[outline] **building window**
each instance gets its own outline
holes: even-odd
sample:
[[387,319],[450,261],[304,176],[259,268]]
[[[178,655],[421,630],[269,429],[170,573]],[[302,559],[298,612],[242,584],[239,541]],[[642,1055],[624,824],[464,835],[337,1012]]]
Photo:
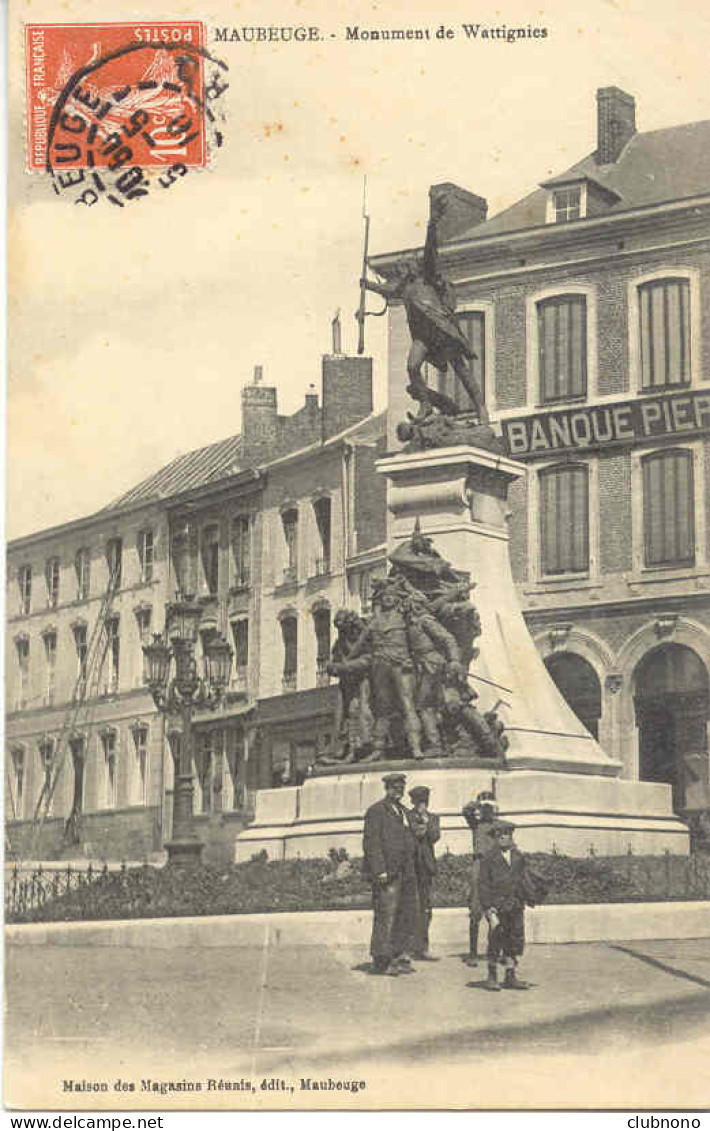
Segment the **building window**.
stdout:
[[360,613],[364,616],[369,616],[372,610],[372,574],[370,570],[364,570],[359,574],[358,586],[360,605]]
[[216,596],[219,588],[219,527],[216,523],[203,528],[201,549],[204,581],[209,596]]
[[154,566],[154,535],[151,529],[140,530],[138,537],[138,548],[140,567],[141,582],[147,584],[151,582],[153,578]]
[[13,819],[21,819],[23,815],[24,785],[25,779],[25,750],[23,746],[14,746],[11,750],[11,765],[12,769],[10,803],[11,815]]
[[565,700],[595,740],[599,740],[599,722],[602,714],[601,703],[601,685],[595,670],[587,660],[573,652],[555,652],[544,661],[548,671]]
[[587,572],[589,568],[589,490],[588,469],[586,465],[572,465],[547,468],[540,472],[541,554],[542,575],[557,575]]
[[90,592],[90,554],[88,548],[80,548],[75,557],[75,568],[77,584],[77,600],[83,601],[88,599]]
[[73,630],[77,659],[77,683],[75,693],[75,698],[83,693],[86,687],[87,671],[87,656],[88,652],[87,633],[87,627],[83,624],[77,624],[73,626]]
[[187,522],[183,522],[174,531],[171,538],[171,555],[176,588],[179,596],[193,598],[197,589],[197,563],[198,533],[195,526]]
[[281,626],[284,654],[283,677],[283,691],[294,691],[297,687],[297,650],[298,642],[297,621],[295,616],[286,616],[281,619]]
[[106,549],[106,556],[109,572],[109,582],[115,589],[120,588],[122,581],[122,539],[117,537],[109,540]]
[[241,515],[232,518],[231,535],[232,563],[233,573],[232,585],[236,588],[244,588],[250,586],[251,560],[251,521],[249,516]]
[[28,703],[29,681],[30,642],[28,637],[23,636],[16,639],[16,644],[18,664],[18,683],[17,694],[15,702],[15,709],[23,709],[27,707]]
[[313,616],[316,639],[316,686],[327,686],[331,680],[326,669],[330,659],[331,643],[331,621],[329,609],[321,608],[314,610]]
[[239,810],[244,808],[246,803],[246,794],[244,750],[244,742],[243,731],[234,727],[229,727],[224,731],[225,779],[225,787],[223,797],[224,808]]
[[57,635],[56,631],[48,631],[43,634],[45,653],[45,705],[53,705],[55,698],[56,664],[57,654]]
[[118,694],[119,686],[120,664],[120,644],[119,617],[112,617],[107,620],[105,625],[106,639],[106,654],[107,666],[105,686],[105,694]]
[[232,622],[232,630],[234,642],[234,665],[232,679],[233,687],[238,690],[246,689],[248,681],[249,645],[249,623],[247,619],[240,619]]
[[[475,357],[467,360],[469,371],[477,386],[484,404],[486,399],[487,370],[486,341],[486,314],[482,311],[463,311],[456,314],[456,320],[464,336],[468,340]],[[452,399],[461,410],[468,410],[471,406],[470,398],[456,375],[448,368],[444,374],[427,365],[427,381],[433,379],[437,390]]]
[[209,731],[202,735],[196,750],[196,771],[199,789],[198,802],[198,811],[205,814],[222,811],[222,743],[221,732],[215,731]]
[[81,844],[81,836],[78,821],[83,811],[84,805],[84,786],[86,759],[86,741],[83,735],[76,735],[68,740],[73,772],[73,792],[71,808],[65,831],[65,835],[70,843]]
[[543,300],[537,303],[540,397],[542,404],[582,398],[587,394],[587,327],[586,298],[582,295],[562,295]]
[[329,497],[322,497],[315,501],[314,508],[319,543],[315,566],[315,576],[323,576],[330,573],[331,565],[331,501]]
[[53,609],[57,607],[59,600],[60,576],[60,562],[58,557],[50,557],[45,564],[45,576],[47,591],[47,607]]
[[23,564],[18,571],[19,605],[19,612],[23,615],[29,615],[31,611],[32,583],[32,566],[28,564]]
[[134,747],[134,763],[132,769],[130,788],[131,804],[138,806],[146,805],[147,793],[148,749],[148,728],[144,725],[133,726],[132,732]]
[[42,811],[47,815],[51,814],[54,789],[52,779],[54,764],[55,740],[49,736],[41,740],[38,745],[42,775],[42,781],[37,806],[38,811]]
[[579,219],[582,213],[582,191],[580,186],[553,191],[553,201],[554,223],[562,223]]
[[101,739],[104,757],[102,786],[99,798],[99,807],[105,809],[113,809],[117,807],[117,738],[115,729],[108,729],[101,732]]
[[639,315],[641,366],[641,389],[647,390],[688,385],[691,379],[690,286],[688,279],[668,278],[644,283],[639,288]]
[[284,583],[292,582],[297,579],[298,528],[298,513],[296,509],[289,509],[282,514],[282,522],[286,554],[286,558],[283,577]]
[[152,608],[149,606],[140,606],[135,611],[141,645],[150,643],[152,620]]
[[650,454],[642,458],[644,539],[644,558],[646,567],[656,567],[693,564],[695,559],[694,500],[693,456],[691,451],[671,450]]

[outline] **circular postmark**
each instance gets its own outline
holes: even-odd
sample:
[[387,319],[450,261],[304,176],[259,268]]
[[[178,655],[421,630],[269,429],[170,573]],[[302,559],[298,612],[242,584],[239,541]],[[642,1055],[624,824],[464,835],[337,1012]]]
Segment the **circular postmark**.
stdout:
[[153,192],[169,189],[193,170],[208,166],[223,143],[225,115],[224,95],[229,87],[227,64],[200,45],[165,42],[157,44],[138,42],[105,53],[70,75],[54,104],[47,136],[46,171],[51,175],[55,193],[90,207],[102,200],[120,208]]

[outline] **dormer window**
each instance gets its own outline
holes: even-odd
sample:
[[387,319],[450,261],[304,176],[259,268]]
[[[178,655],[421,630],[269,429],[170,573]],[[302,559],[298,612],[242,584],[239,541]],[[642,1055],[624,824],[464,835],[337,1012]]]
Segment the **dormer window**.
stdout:
[[582,185],[558,190],[552,192],[552,201],[555,223],[562,223],[582,218]]

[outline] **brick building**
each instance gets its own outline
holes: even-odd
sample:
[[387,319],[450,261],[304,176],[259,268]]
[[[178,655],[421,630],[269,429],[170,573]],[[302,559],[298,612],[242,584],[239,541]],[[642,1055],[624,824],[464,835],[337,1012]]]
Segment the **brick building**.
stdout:
[[10,854],[26,858],[89,857],[138,860],[154,855],[170,835],[173,777],[171,746],[178,739],[171,720],[158,713],[143,682],[142,645],[163,629],[165,605],[177,592],[194,595],[203,608],[197,650],[214,631],[226,635],[234,650],[231,684],[216,711],[196,711],[194,723],[194,802],[196,826],[211,858],[231,859],[234,838],[248,818],[253,790],[288,778],[315,757],[317,734],[322,744],[334,730],[337,695],[323,671],[333,609],[367,600],[369,576],[384,554],[384,489],[373,465],[384,446],[384,416],[372,414],[372,360],[333,354],[322,358],[322,402],[312,386],[301,409],[290,417],[278,414],[276,388],[264,385],[260,367],[242,393],[242,433],[179,457],[95,515],[13,541],[8,547],[6,757],[6,833]]
[[[450,196],[441,267],[456,288],[460,317],[478,356],[473,368],[511,456],[528,464],[528,475],[512,491],[511,546],[514,574],[529,628],[555,681],[575,710],[631,779],[671,782],[678,813],[708,809],[708,738],[710,647],[709,501],[710,493],[710,120],[646,133],[637,132],[635,99],[615,87],[598,90],[596,150],[494,218],[486,219],[485,201],[449,184],[432,188]],[[407,408],[403,377],[409,338],[402,307],[390,313],[389,447],[398,447],[394,429]],[[378,257],[375,265],[383,273],[407,252]]]

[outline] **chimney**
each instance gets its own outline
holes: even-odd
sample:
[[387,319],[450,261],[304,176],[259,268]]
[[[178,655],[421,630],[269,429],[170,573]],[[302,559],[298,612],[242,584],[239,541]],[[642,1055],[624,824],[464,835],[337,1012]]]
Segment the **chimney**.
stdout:
[[332,334],[332,351],[334,355],[338,355],[342,354],[342,331],[340,315],[340,308],[338,308],[333,319],[331,324]]
[[438,225],[438,236],[441,244],[453,240],[475,226],[485,221],[488,207],[486,199],[476,195],[450,182],[444,182],[430,186],[429,190],[430,206],[433,199],[443,195],[448,205]]
[[316,390],[315,385],[311,383],[308,388],[305,398],[305,407],[308,412],[315,415],[318,411],[318,394]]
[[275,387],[265,386],[261,383],[263,378],[262,366],[258,365],[254,367],[253,383],[242,388],[241,400],[242,412],[241,449],[241,461],[245,467],[261,464],[277,453],[279,438],[277,392]]
[[597,89],[597,145],[596,158],[597,164],[604,165],[616,162],[626,144],[636,132],[635,111],[636,107],[634,98],[616,86]]
[[356,357],[325,355],[322,359],[322,436],[323,441],[343,431],[371,414],[373,410],[372,359],[367,357]]

